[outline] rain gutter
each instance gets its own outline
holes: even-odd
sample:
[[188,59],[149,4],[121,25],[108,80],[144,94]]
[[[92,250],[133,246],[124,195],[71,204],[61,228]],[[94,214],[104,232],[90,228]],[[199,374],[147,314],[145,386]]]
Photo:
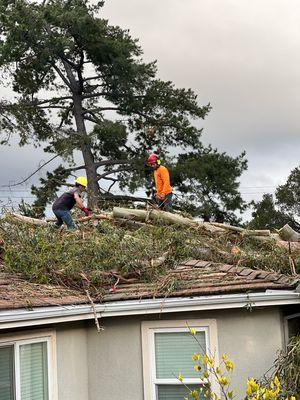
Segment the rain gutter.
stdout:
[[[151,299],[119,301],[95,304],[96,313],[99,318],[135,315],[145,315],[165,313],[184,312],[241,308],[248,308],[285,305],[300,304],[300,294],[295,291],[283,290],[267,290],[266,292],[203,296],[179,298]],[[59,306],[37,307],[30,310],[24,308],[22,309],[6,310],[0,311],[0,329],[6,329],[67,322],[94,319],[95,317],[91,305],[70,305],[66,306]]]

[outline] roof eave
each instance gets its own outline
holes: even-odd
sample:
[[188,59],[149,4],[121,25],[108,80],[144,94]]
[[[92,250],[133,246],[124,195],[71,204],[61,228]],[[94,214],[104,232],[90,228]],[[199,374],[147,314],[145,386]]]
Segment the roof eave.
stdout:
[[[95,308],[98,318],[107,317],[156,314],[165,313],[216,310],[222,309],[251,308],[263,306],[272,306],[300,304],[300,294],[295,291],[285,290],[271,290],[265,292],[202,296],[183,298],[147,299],[139,300],[120,301],[97,304],[95,304]],[[91,305],[71,305],[67,306],[41,307],[33,308],[32,310],[20,309],[0,311],[0,330],[7,329],[50,324],[93,319],[95,318]]]

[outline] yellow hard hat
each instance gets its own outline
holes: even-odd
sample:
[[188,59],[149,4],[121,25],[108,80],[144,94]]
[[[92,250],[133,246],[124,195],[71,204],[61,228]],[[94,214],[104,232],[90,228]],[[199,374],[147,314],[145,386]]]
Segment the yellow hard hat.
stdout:
[[75,181],[75,183],[76,183],[85,187],[87,187],[87,179],[85,177],[79,176],[81,177],[77,177]]

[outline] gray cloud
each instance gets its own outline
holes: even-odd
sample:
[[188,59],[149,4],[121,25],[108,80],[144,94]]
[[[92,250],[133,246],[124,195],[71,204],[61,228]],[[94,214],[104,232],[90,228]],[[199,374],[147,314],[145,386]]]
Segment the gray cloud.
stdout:
[[[252,191],[253,195],[244,195],[248,201],[250,197],[259,198],[264,190],[271,191],[274,186],[284,182],[291,169],[300,164],[299,159],[300,142],[299,135],[300,120],[299,103],[300,76],[299,72],[300,58],[300,2],[295,0],[205,0],[107,0],[101,15],[108,19],[110,23],[129,29],[133,37],[139,38],[146,61],[158,60],[159,75],[162,79],[171,80],[179,87],[191,87],[198,95],[200,104],[212,103],[213,110],[200,125],[204,127],[203,141],[235,156],[245,149],[249,163],[249,168],[240,181],[243,187],[264,187],[255,189],[242,189],[242,192]],[[31,148],[18,150],[13,148],[7,150],[1,147],[0,176],[1,181],[17,179],[32,171],[44,155]],[[11,159],[17,160],[11,165]]]
[[192,88],[198,94],[199,102],[203,104],[210,102],[214,108],[202,124],[204,128],[203,141],[235,155],[246,149],[250,169],[242,178],[243,185],[253,186],[272,185],[284,182],[291,169],[299,165],[300,141],[299,137],[300,115],[299,111],[300,61],[299,47],[300,43],[300,3],[296,0],[246,0],[163,0],[128,0],[122,2],[118,0],[108,0],[105,5],[104,14],[112,23],[129,28],[132,35],[139,38],[147,60],[158,59],[159,76],[165,79],[170,79],[179,86]]

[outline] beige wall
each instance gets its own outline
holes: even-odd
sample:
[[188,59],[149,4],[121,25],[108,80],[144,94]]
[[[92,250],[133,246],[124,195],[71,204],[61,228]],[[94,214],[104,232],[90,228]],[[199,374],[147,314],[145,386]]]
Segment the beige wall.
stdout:
[[87,340],[87,330],[84,324],[74,325],[66,325],[57,327],[56,331],[57,349],[57,369],[58,391],[58,400],[88,400],[88,375]]
[[[280,308],[267,308],[255,309],[251,312],[245,309],[212,311],[206,312],[178,313],[144,316],[103,318],[100,322],[106,329],[98,334],[93,321],[68,324],[59,324],[55,327],[49,326],[50,330],[56,329],[57,360],[58,400],[143,400],[142,356],[141,345],[141,321],[174,319],[186,321],[188,319],[216,319],[217,323],[219,354],[226,353],[235,362],[236,366],[232,387],[238,391],[237,400],[243,398],[245,384],[247,377],[259,377],[268,370],[275,358],[277,350],[283,347],[283,332]],[[0,340],[16,333],[11,331],[0,333]],[[19,333],[31,332],[19,329]]]
[[124,318],[112,318],[100,320],[105,329],[102,333],[98,333],[93,325],[89,330],[88,335],[89,380],[89,400],[143,400],[143,394],[142,363],[141,346],[140,325],[140,318],[122,317]]
[[55,327],[48,327],[56,330],[57,360],[58,400],[143,400],[142,354],[141,347],[141,321],[174,319],[186,321],[188,319],[207,319],[212,318],[217,320],[219,354],[226,353],[235,362],[236,366],[232,387],[238,392],[237,400],[243,398],[246,379],[251,376],[258,377],[268,370],[275,358],[277,350],[283,346],[283,334],[280,308],[269,308],[254,309],[251,313],[245,309],[227,310],[188,313],[182,314],[178,313],[144,316],[103,318],[100,322],[106,329],[98,334],[93,321],[70,324],[60,324]]
[[228,354],[237,366],[232,386],[237,392],[239,398],[243,399],[243,389],[248,376],[258,377],[268,370],[276,356],[276,351],[282,347],[283,337],[281,327],[281,318],[279,309],[264,308],[266,309],[255,309],[251,312],[245,309],[239,310],[225,310],[213,312],[197,312],[181,315],[176,313],[172,314],[144,318],[140,316],[136,317],[108,318],[101,321],[105,328],[104,332],[98,334],[94,326],[89,326],[87,338],[88,342],[89,376],[89,400],[143,400],[143,391],[140,322],[144,320],[166,319],[211,318],[217,319],[219,350],[220,356],[223,352]]

